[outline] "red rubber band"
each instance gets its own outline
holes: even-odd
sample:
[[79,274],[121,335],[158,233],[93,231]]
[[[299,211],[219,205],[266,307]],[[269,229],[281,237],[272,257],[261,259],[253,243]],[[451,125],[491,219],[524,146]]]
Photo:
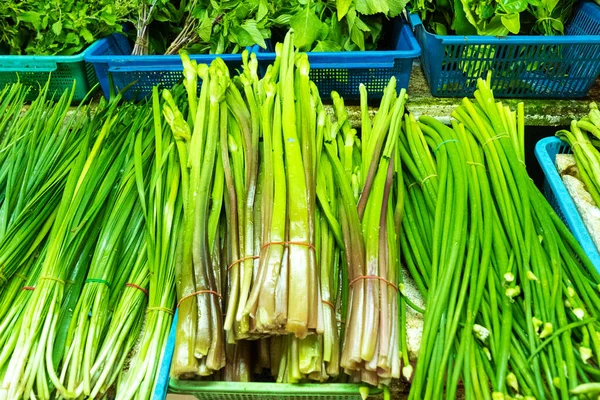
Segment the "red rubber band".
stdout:
[[368,276],[360,276],[354,279],[349,283],[349,287],[353,286],[354,283],[360,280],[378,280],[384,282],[395,289],[395,290],[399,292],[399,290],[397,286],[393,283],[389,281],[382,277],[370,275]]
[[303,246],[311,248],[312,250],[316,252],[316,249],[314,245],[310,243],[303,242],[289,241],[277,241],[273,242],[270,242],[265,244],[261,247],[261,251],[270,246],[271,245],[278,245],[276,244],[286,245],[290,244]]
[[256,259],[261,258],[258,256],[248,256],[241,259],[235,261],[227,267],[227,270],[230,270],[233,266],[237,264],[245,261],[249,259]]
[[333,303],[326,300],[322,300],[322,303],[327,305],[331,307],[334,311],[335,309],[335,305]]
[[137,289],[141,291],[147,296],[149,295],[149,294],[148,290],[144,288],[133,283],[126,283],[125,286],[127,287],[131,287]]
[[35,287],[33,286],[25,286],[20,290],[27,290],[31,291],[35,290]]
[[191,298],[200,294],[211,294],[216,296],[221,299],[222,297],[220,294],[212,290],[202,290],[195,292],[185,296],[181,298],[177,304],[176,308],[179,308],[180,304],[185,300],[189,298]]

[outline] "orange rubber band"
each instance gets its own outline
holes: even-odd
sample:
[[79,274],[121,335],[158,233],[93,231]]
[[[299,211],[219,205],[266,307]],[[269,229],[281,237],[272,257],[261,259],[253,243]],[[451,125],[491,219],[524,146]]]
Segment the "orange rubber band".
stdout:
[[241,259],[235,261],[227,267],[227,270],[229,270],[235,265],[239,263],[241,263],[247,260],[252,259],[258,259],[261,257],[257,256],[248,256]]
[[31,291],[35,290],[35,287],[33,286],[25,286],[20,290],[26,290]]
[[349,283],[349,287],[353,286],[354,283],[360,280],[378,280],[386,283],[397,291],[399,292],[399,290],[397,286],[393,283],[389,281],[382,277],[371,275],[367,276],[360,276],[354,279]]
[[133,283],[127,283],[126,282],[125,287],[129,287],[137,289],[141,291],[147,296],[149,295],[149,294],[148,290],[144,288]]
[[261,251],[270,246],[271,245],[277,245],[279,244],[284,245],[288,245],[290,244],[294,245],[298,245],[308,247],[314,251],[316,252],[316,249],[314,245],[310,243],[303,242],[289,241],[277,241],[275,242],[271,242],[267,243],[261,247]]
[[484,168],[485,170],[486,168],[484,164],[475,162],[467,161],[468,166],[469,165],[476,166],[480,166]]
[[42,276],[44,277],[40,277],[39,280],[47,280],[54,281],[60,284],[64,285],[65,283],[65,281],[61,279],[49,276]]
[[428,180],[434,177],[438,177],[438,175],[436,174],[432,174],[428,176],[427,176],[421,181],[421,185],[422,185]]
[[180,304],[185,300],[191,298],[200,294],[211,294],[216,296],[221,299],[222,297],[220,294],[212,290],[201,290],[196,292],[195,292],[185,296],[181,298],[177,304],[176,308],[179,308]]
[[330,306],[335,312],[335,305],[333,303],[326,300],[322,300],[322,303],[327,305]]

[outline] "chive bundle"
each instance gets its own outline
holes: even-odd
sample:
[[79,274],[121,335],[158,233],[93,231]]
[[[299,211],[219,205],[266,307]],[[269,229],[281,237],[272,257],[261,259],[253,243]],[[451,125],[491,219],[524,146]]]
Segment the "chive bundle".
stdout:
[[464,383],[465,398],[501,398],[519,396],[534,398],[568,398],[581,385],[594,380],[598,366],[598,322],[596,318],[600,301],[597,290],[600,277],[579,246],[528,176],[524,162],[523,105],[515,112],[495,101],[486,81],[479,80],[474,102],[466,98],[453,114],[456,119],[450,128],[428,117],[421,117],[417,122],[411,115],[405,118],[401,149],[407,193],[402,228],[405,234],[401,240],[404,261],[426,299],[424,334],[411,386],[410,398],[455,397],[460,379]]

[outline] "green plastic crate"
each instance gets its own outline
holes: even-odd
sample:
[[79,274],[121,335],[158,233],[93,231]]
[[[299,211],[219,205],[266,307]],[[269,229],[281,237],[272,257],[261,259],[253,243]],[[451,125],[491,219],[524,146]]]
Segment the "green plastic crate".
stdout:
[[[356,384],[316,383],[302,384],[264,383],[253,382],[249,383],[231,382],[209,382],[189,381],[170,379],[169,386],[169,393],[192,395],[201,400],[294,400],[307,399],[330,400],[363,400],[358,390],[362,385]],[[376,396],[382,392],[377,389],[370,389],[369,398]]]
[[83,100],[88,93],[98,81],[93,66],[84,61],[84,56],[97,46],[98,40],[79,54],[69,56],[42,56],[0,55],[0,89],[8,85],[19,81],[25,85],[31,88],[27,98],[28,102],[38,97],[39,91],[50,78],[49,95],[60,95],[67,89],[71,89],[74,81],[76,82],[75,91],[73,97],[74,102]]
[[[169,335],[161,361],[161,365],[153,394],[153,400],[165,400],[168,393],[191,395],[201,400],[305,400],[309,399],[328,400],[362,400],[360,393],[361,384],[337,383],[317,383],[295,384],[253,382],[247,383],[239,382],[179,380],[170,378],[170,369],[175,343],[175,327],[177,326],[178,314],[176,310]],[[380,398],[383,391],[376,388],[370,388],[369,399]]]

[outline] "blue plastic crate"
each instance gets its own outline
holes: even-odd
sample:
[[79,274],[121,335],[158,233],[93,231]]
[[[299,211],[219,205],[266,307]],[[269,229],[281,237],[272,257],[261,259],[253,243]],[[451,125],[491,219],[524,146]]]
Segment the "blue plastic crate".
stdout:
[[600,273],[600,254],[594,243],[581,218],[578,211],[557,170],[555,164],[555,159],[557,154],[566,154],[571,153],[570,146],[556,137],[549,137],[541,140],[535,145],[535,153],[541,167],[545,175],[544,190],[544,195],[553,208],[560,217],[567,225],[595,267]]
[[496,97],[573,98],[584,97],[600,74],[600,6],[590,1],[581,1],[574,9],[564,36],[508,36],[504,37],[435,35],[426,30],[418,14],[410,14],[410,20],[415,32],[416,37],[423,50],[421,59],[424,72],[433,95],[443,97],[457,97],[472,96],[475,89],[478,78],[485,77],[488,71],[493,71],[491,87]]
[[[316,85],[323,100],[330,100],[330,92],[335,90],[346,100],[355,101],[360,99],[359,84],[364,84],[369,92],[369,99],[380,99],[386,86],[393,75],[397,80],[397,89],[408,87],[413,61],[421,54],[421,50],[408,24],[397,18],[393,24],[394,30],[392,36],[395,50],[379,51],[325,52],[307,52],[310,65],[310,77]],[[269,64],[273,63],[276,56],[273,51],[265,50],[259,48],[257,56],[260,70],[264,73]]]
[[[182,81],[183,66],[179,55],[131,55],[132,47],[127,37],[121,34],[114,34],[99,41],[98,46],[85,56],[85,60],[93,65],[104,95],[108,98],[110,93],[109,73],[111,75],[114,87],[118,91],[124,88],[129,88],[123,96],[128,100],[140,100],[149,96],[154,86],[159,85],[165,88],[169,88]],[[195,60],[199,63],[210,64],[215,58],[219,57],[228,65],[232,74],[242,66],[242,54],[206,54],[196,55],[190,54],[190,59]]]
[[98,45],[97,41],[79,54],[67,56],[0,55],[0,88],[18,82],[30,87],[26,100],[31,101],[38,97],[40,89],[49,81],[49,95],[60,96],[66,89],[71,90],[75,81],[75,87],[73,95],[73,101],[82,101],[97,82],[96,75],[92,66],[84,61],[84,57],[93,51]]

